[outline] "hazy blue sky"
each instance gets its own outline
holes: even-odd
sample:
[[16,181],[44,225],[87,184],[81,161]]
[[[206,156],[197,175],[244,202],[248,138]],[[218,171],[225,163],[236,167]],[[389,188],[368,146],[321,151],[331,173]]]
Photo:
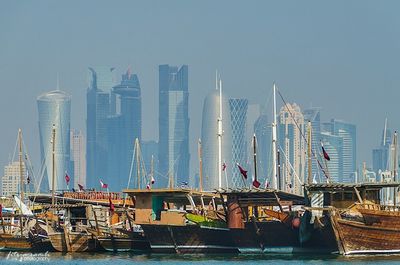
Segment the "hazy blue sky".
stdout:
[[253,103],[261,103],[269,97],[272,83],[274,79],[287,100],[299,103],[303,108],[311,105],[323,107],[322,117],[325,121],[333,117],[357,124],[358,136],[358,162],[371,160],[371,149],[378,144],[384,120],[388,116],[390,128],[400,128],[398,101],[400,94],[400,30],[399,1],[207,1],[8,1],[0,0],[0,120],[1,126],[0,149],[0,166],[4,165],[13,151],[18,128],[22,127],[28,148],[38,167],[39,153],[38,120],[36,98],[39,94],[56,88],[57,71],[60,76],[60,88],[72,94],[72,127],[85,130],[86,107],[87,67],[101,65],[115,66],[119,75],[130,65],[141,81],[143,104],[143,135],[145,140],[158,138],[158,65],[168,63],[174,65],[189,64],[189,71],[192,171],[197,170],[196,153],[195,148],[200,132],[203,99],[214,86],[214,72],[217,67],[222,74],[225,92],[234,97],[247,97]]

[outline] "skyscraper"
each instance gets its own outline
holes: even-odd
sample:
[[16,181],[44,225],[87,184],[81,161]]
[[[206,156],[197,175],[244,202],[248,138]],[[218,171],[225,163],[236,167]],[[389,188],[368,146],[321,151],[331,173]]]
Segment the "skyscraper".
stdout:
[[109,91],[114,85],[114,76],[113,72],[114,68],[98,67],[97,69],[89,68],[90,74],[90,81],[87,93],[87,118],[86,122],[87,130],[87,182],[88,187],[99,187],[99,179],[104,179],[107,175],[107,161],[108,133],[108,117],[110,114],[110,96]]
[[278,134],[279,136],[278,140],[280,153],[281,169],[281,186],[283,190],[290,191],[298,194],[302,193],[301,183],[304,183],[305,163],[305,140],[303,136],[305,131],[304,128],[304,118],[300,108],[296,103],[291,104],[287,104],[281,108],[279,115],[279,130]]
[[344,182],[354,182],[354,178],[356,170],[356,125],[352,124],[339,120],[335,119],[331,119],[330,123],[323,123],[324,131],[329,133],[333,135],[341,137],[343,141],[342,158],[343,171],[341,178],[337,181]]
[[189,162],[190,158],[189,149],[189,127],[188,104],[189,93],[188,90],[188,66],[184,65],[179,68],[175,66],[161,65],[159,67],[159,171],[163,176],[163,183],[160,183],[162,187],[173,187],[189,180]]
[[[315,178],[317,182],[326,182],[326,177],[330,177],[329,181],[334,182],[341,182],[343,174],[343,139],[341,136],[333,135],[332,133],[324,131],[320,135],[322,143],[323,141],[324,148],[330,157],[330,161],[326,161],[321,158],[322,164],[325,171],[328,176],[327,176],[319,169],[313,170]],[[318,148],[321,149],[321,147]]]
[[72,130],[70,135],[71,139],[70,141],[71,145],[71,159],[73,163],[73,174],[74,178],[73,187],[78,190],[78,184],[82,185],[86,188],[86,143],[85,138],[81,130]]
[[[19,161],[15,161],[17,162],[11,162],[7,165],[4,168],[4,174],[2,178],[2,196],[10,197],[11,196],[17,194],[19,194],[20,190],[20,173],[21,175],[20,169],[20,165]],[[22,176],[25,178],[26,173],[26,168],[25,163],[22,163]],[[24,182],[26,186],[26,178],[24,181]]]
[[59,190],[66,189],[65,174],[66,172],[72,176],[70,156],[70,124],[71,98],[68,94],[60,90],[56,90],[40,95],[37,99],[39,118],[39,130],[40,140],[41,160],[44,161],[46,170],[45,175],[48,180],[49,188],[52,189],[52,171],[53,167],[52,160],[52,128],[54,123],[56,132],[55,143],[55,190]]
[[[246,129],[247,125],[247,121],[248,99],[229,99],[229,104],[231,119],[232,145],[232,156],[230,165],[236,165],[237,163],[243,167],[250,170],[251,164],[252,163],[248,163],[247,148]],[[231,177],[232,184],[228,185],[231,187],[243,187],[244,185],[242,177],[237,167],[235,166],[229,168],[228,173]]]
[[261,180],[265,180],[272,175],[272,163],[271,154],[272,130],[270,125],[268,122],[267,110],[263,109],[260,115],[256,121],[254,125],[254,132],[256,136],[257,142],[257,166],[258,178]]
[[136,74],[132,74],[129,68],[126,73],[122,75],[122,79],[120,84],[113,87],[111,95],[112,102],[111,107],[111,114],[108,118],[108,127],[107,129],[108,143],[107,153],[108,157],[107,176],[105,179],[108,183],[111,190],[120,190],[126,187],[128,180],[134,147],[134,142],[137,137],[141,141],[141,127],[142,123],[141,102],[141,90],[139,80]]
[[[218,188],[219,183],[218,174],[220,169],[218,167],[218,126],[217,122],[219,117],[220,95],[218,90],[214,88],[207,96],[204,101],[202,115],[201,141],[202,147],[202,160],[203,190],[210,191]],[[222,159],[227,167],[223,173],[221,182],[223,188],[232,187],[230,175],[228,177],[228,172],[231,172],[233,168],[238,168],[231,162],[232,148],[231,123],[231,118],[228,101],[222,93],[222,124],[223,128],[222,143]]]
[[387,124],[387,120],[385,120],[385,124],[382,133],[382,137],[379,146],[372,151],[373,170],[377,175],[378,180],[380,180],[381,179],[380,172],[387,170],[389,170],[389,164],[388,162],[390,149],[391,139],[391,131],[388,127]]

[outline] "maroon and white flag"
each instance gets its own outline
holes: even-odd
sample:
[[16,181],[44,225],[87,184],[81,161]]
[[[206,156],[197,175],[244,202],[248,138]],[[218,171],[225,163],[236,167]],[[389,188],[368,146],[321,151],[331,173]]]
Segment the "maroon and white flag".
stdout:
[[237,163],[237,165],[239,169],[240,172],[245,179],[247,179],[247,171],[244,169]]
[[100,182],[102,188],[107,189],[108,188],[108,184],[107,184],[103,182],[102,181],[101,179]]
[[324,158],[328,161],[330,161],[330,158],[323,145],[322,141],[321,140],[321,145]]
[[66,173],[65,178],[66,184],[69,185],[70,179],[69,175]]

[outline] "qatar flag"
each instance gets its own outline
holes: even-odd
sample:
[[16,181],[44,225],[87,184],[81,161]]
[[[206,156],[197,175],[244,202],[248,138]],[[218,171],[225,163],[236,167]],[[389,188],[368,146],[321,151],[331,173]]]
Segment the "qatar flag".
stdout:
[[153,185],[155,182],[155,180],[153,176],[151,178],[151,184]]
[[324,158],[328,161],[330,161],[330,158],[324,147],[322,142],[321,141],[321,145]]
[[78,183],[79,190],[81,191],[85,190],[84,189],[83,185],[82,185]]
[[237,163],[237,165],[239,169],[240,172],[245,179],[247,179],[247,171],[244,169]]
[[108,184],[102,182],[102,180],[100,180],[101,187],[105,189],[107,189],[108,188]]
[[70,181],[70,178],[68,174],[66,172],[65,179],[67,185],[68,185]]
[[261,184],[257,179],[255,179],[252,184],[255,188],[259,188]]

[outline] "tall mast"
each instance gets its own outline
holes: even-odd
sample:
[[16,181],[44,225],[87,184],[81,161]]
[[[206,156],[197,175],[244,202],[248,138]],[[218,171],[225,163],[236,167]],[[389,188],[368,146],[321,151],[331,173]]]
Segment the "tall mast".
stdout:
[[201,139],[199,139],[198,142],[198,150],[199,166],[199,190],[202,191],[203,191],[203,182],[202,165],[202,150]]
[[54,209],[55,203],[55,141],[56,133],[55,124],[53,124],[52,133],[52,142],[51,140],[52,146],[52,206]]
[[[218,174],[218,188],[221,189],[222,187],[222,136],[223,132],[222,125],[222,81],[220,78],[219,83],[219,108],[218,127]],[[218,87],[218,82],[217,85]]]
[[311,184],[312,182],[312,148],[311,144],[312,138],[312,128],[311,121],[308,121],[308,138],[307,142],[308,148],[308,184]]
[[137,137],[135,140],[136,155],[137,171],[137,177],[138,185],[138,189],[140,189],[140,184],[141,184],[140,182],[141,178],[140,173],[139,152],[140,152],[139,147],[139,141]]
[[18,132],[19,151],[19,162],[20,180],[20,198],[22,203],[24,200],[24,181],[23,170],[23,166],[22,155],[23,157],[22,150],[22,131],[20,128]]
[[276,87],[274,82],[273,87],[273,114],[272,133],[272,159],[273,157],[272,165],[273,170],[272,173],[272,187],[275,189],[279,188],[278,187],[277,168],[277,131],[276,126],[277,128],[276,111]]
[[152,155],[151,158],[151,176],[154,180],[154,155]]
[[[396,182],[397,180],[397,169],[398,165],[397,150],[398,145],[397,140],[397,131],[395,131],[393,139],[393,176],[393,181]],[[393,202],[394,206],[396,206],[396,205],[397,187],[394,187]]]
[[383,137],[383,141],[382,146],[385,146],[386,144],[386,139],[387,125],[387,118],[385,118],[384,128]]
[[257,159],[256,144],[257,144],[256,141],[256,136],[254,133],[253,138],[253,151],[254,167],[254,178],[256,182],[258,181],[257,178]]

